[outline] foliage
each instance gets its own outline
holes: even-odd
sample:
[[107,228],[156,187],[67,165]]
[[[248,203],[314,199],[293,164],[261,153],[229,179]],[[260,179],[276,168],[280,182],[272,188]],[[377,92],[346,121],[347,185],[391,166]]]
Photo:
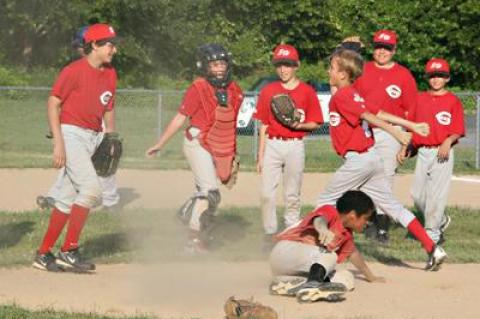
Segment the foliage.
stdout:
[[56,0],[34,0],[28,1],[0,0],[0,28],[0,63],[7,66],[11,64],[28,68],[35,66],[61,66],[71,59],[70,42],[75,31],[81,26],[96,22],[107,22],[113,25],[123,38],[118,55],[114,61],[125,86],[152,88],[157,84],[156,78],[158,74],[169,78],[189,80],[195,75],[195,49],[202,43],[213,41],[226,45],[233,53],[235,58],[235,73],[242,78],[264,72],[269,63],[270,53],[276,44],[283,42],[294,44],[298,49],[304,62],[315,64],[325,58],[343,37],[358,33],[368,46],[373,33],[380,28],[391,28],[397,32],[400,40],[396,59],[411,69],[417,78],[421,79],[425,62],[433,56],[443,57],[450,61],[453,70],[452,85],[472,90],[478,90],[480,86],[480,41],[475,27],[480,19],[480,3],[475,0],[421,0],[408,1],[368,0],[364,1],[346,0],[299,0],[295,1],[271,0],[238,0],[234,1],[212,0],[87,0],[72,0],[67,2]]

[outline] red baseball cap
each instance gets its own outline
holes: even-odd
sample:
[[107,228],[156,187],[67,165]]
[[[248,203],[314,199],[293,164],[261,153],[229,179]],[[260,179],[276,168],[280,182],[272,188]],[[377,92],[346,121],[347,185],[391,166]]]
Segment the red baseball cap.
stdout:
[[117,38],[117,36],[114,30],[111,26],[107,24],[98,23],[90,26],[89,26],[84,35],[84,39],[85,43],[93,42],[101,40],[108,40],[114,42]]
[[299,65],[299,55],[296,49],[292,45],[284,44],[280,44],[273,50],[272,64],[276,65],[279,64],[283,64],[281,63],[297,66]]
[[383,30],[376,31],[374,35],[373,40],[374,45],[378,45],[385,46],[392,49],[396,46],[397,42],[397,36],[395,32],[391,30],[389,30],[383,29]]
[[438,58],[431,58],[427,63],[425,67],[425,73],[429,76],[435,75],[446,76],[450,76],[450,68],[448,63],[446,60]]

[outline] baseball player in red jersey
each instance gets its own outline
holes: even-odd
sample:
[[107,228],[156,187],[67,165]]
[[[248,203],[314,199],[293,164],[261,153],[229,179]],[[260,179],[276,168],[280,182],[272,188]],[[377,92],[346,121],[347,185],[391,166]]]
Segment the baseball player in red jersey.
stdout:
[[[101,208],[108,211],[115,211],[119,207],[120,197],[117,188],[116,177],[114,173],[113,175],[106,177],[99,177],[102,190],[101,203],[96,204],[96,208],[100,207]],[[50,209],[54,207],[57,194],[61,192],[62,182],[64,173],[64,169],[60,170],[56,181],[50,189],[46,196],[40,195],[36,197],[36,202],[40,209]],[[72,47],[75,51],[75,56],[73,57],[73,61],[77,59],[85,57],[84,46],[84,36],[89,26],[82,26],[75,34],[72,43]],[[102,121],[102,127],[104,130],[105,126]],[[49,133],[48,138],[51,138],[51,133]]]
[[[273,236],[278,230],[276,210],[276,192],[283,172],[283,184],[285,208],[284,221],[286,227],[293,225],[299,220],[301,204],[300,196],[305,158],[305,148],[303,138],[309,132],[318,128],[323,119],[319,102],[315,92],[312,87],[298,79],[296,73],[300,65],[298,52],[292,45],[281,44],[274,49],[272,61],[279,80],[265,86],[260,92],[254,117],[261,121],[259,136],[259,143],[257,163],[257,172],[262,174],[261,205],[263,225],[266,236],[265,241],[265,250],[271,250]],[[279,93],[288,94],[302,115],[302,119],[292,129],[283,125],[274,117],[271,111],[271,98]]]
[[[373,41],[374,46],[373,57],[373,61],[365,63],[363,73],[355,82],[354,87],[368,103],[367,107],[373,103],[383,111],[402,118],[405,118],[407,114],[415,105],[417,91],[415,79],[407,68],[397,63],[393,60],[397,46],[397,36],[395,32],[390,30],[379,30],[374,34]],[[388,184],[388,187],[392,188],[394,176],[397,166],[396,155],[399,151],[401,147],[400,143],[393,138],[393,136],[379,128],[373,126],[373,131],[375,138],[375,149],[383,161],[384,169]],[[373,229],[369,229],[366,234],[369,234],[381,244],[388,244],[389,240],[388,231],[390,222],[384,211],[379,208]],[[376,110],[369,110],[375,113]],[[398,125],[396,129],[401,129]]]
[[[117,51],[115,44],[116,34],[112,27],[106,24],[94,24],[88,28],[84,36],[86,57],[73,62],[63,69],[54,84],[48,102],[48,119],[54,142],[53,157],[54,168],[65,168],[59,193],[52,211],[48,228],[34,260],[33,266],[39,269],[57,272],[67,266],[83,271],[95,270],[95,265],[84,260],[79,252],[79,238],[91,208],[101,196],[101,189],[98,177],[91,161],[91,157],[103,138],[102,127],[102,118],[105,123],[105,132],[115,131],[114,102],[117,75],[110,63]],[[51,251],[63,229],[68,222],[67,230],[64,242],[56,258]]]
[[150,157],[157,153],[183,125],[188,118],[190,123],[185,132],[183,150],[194,176],[196,191],[192,197],[187,200],[178,213],[181,220],[188,225],[190,233],[187,249],[195,254],[207,251],[206,235],[211,227],[211,219],[215,214],[220,201],[220,196],[218,179],[225,184],[232,178],[232,166],[236,150],[236,122],[239,109],[243,98],[243,94],[240,88],[232,79],[232,62],[231,55],[223,46],[216,44],[206,44],[198,48],[197,65],[203,75],[196,79],[186,92],[179,110],[155,145],[146,150],[146,155]]
[[363,61],[359,54],[350,50],[338,50],[332,55],[331,64],[329,69],[330,85],[339,89],[332,97],[329,107],[330,115],[330,133],[333,146],[337,153],[344,158],[345,162],[337,171],[318,200],[317,207],[329,204],[334,204],[343,193],[351,189],[358,189],[363,191],[371,197],[377,206],[408,230],[420,241],[428,255],[426,270],[438,270],[447,255],[441,247],[433,242],[415,216],[393,197],[392,191],[385,176],[381,160],[374,147],[374,140],[370,125],[374,125],[393,135],[401,144],[406,145],[410,142],[411,134],[397,129],[368,111],[364,100],[351,84],[362,73]]
[[[412,141],[413,148],[418,149],[414,181],[411,192],[415,206],[425,215],[425,227],[432,240],[440,244],[444,242],[444,232],[450,222],[450,218],[445,212],[450,184],[454,163],[454,155],[453,146],[465,135],[464,114],[461,101],[445,87],[450,79],[450,68],[448,62],[443,59],[433,58],[426,64],[425,71],[430,87],[429,91],[420,93],[417,98],[416,108],[409,113],[409,118],[414,121],[429,122],[431,129],[431,134],[425,137],[414,134]],[[399,162],[402,162],[407,155],[407,148],[403,148],[399,155]]]
[[278,242],[272,251],[270,258],[271,267],[275,277],[270,287],[271,294],[281,295],[296,295],[299,301],[313,301],[320,300],[335,301],[340,294],[348,290],[354,290],[354,275],[347,270],[338,269],[336,264],[341,264],[348,259],[365,277],[370,282],[385,282],[384,278],[375,276],[368,267],[354,243],[353,232],[361,232],[367,222],[375,213],[375,207],[371,198],[361,191],[351,190],[342,195],[336,202],[336,207],[329,205],[322,206],[307,214],[301,221],[277,235]]

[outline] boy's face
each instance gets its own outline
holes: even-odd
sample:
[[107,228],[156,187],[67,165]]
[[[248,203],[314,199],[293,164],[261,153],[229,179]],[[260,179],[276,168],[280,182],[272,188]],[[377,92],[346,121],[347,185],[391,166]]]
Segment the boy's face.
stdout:
[[366,214],[365,214],[358,216],[354,210],[351,210],[347,215],[346,221],[344,224],[345,227],[353,231],[358,233],[363,232],[363,230],[365,226],[370,219],[373,213],[372,211],[371,211]]
[[209,71],[209,73],[218,79],[223,79],[225,76],[228,66],[228,62],[224,60],[216,60],[214,61],[210,61],[208,65]]
[[284,64],[280,63],[280,64],[275,65],[275,70],[277,75],[281,81],[281,82],[286,83],[290,81],[296,77],[296,72],[298,68],[298,66],[288,65],[290,64]]
[[340,71],[338,62],[338,58],[332,58],[330,62],[330,66],[328,70],[329,78],[329,82],[332,87],[337,87],[343,79],[345,76],[345,72]]
[[117,49],[115,44],[111,42],[106,42],[104,45],[100,46],[95,46],[95,51],[97,55],[103,63],[111,63],[113,59],[113,56],[117,53]]
[[376,63],[380,66],[384,66],[389,64],[389,63],[393,61],[393,57],[396,51],[395,48],[391,49],[387,48],[383,46],[379,46],[375,48],[373,52],[373,58]]
[[439,91],[443,89],[449,81],[450,79],[449,77],[439,76],[441,75],[437,75],[435,76],[430,76],[428,79],[428,80],[431,90],[435,91]]

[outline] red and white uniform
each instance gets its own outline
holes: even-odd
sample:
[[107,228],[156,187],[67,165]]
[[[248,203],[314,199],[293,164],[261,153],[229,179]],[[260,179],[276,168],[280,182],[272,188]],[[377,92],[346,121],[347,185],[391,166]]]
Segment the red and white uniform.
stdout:
[[441,227],[446,221],[445,208],[447,204],[451,178],[453,173],[454,157],[453,144],[447,160],[438,160],[438,148],[451,134],[457,134],[461,137],[465,135],[464,114],[461,101],[453,94],[449,92],[443,95],[433,95],[428,92],[422,92],[418,96],[416,109],[410,116],[413,121],[420,122],[427,122],[430,126],[430,136],[424,137],[414,134],[413,139],[414,146],[418,148],[414,180],[411,192],[415,206],[425,215],[425,227],[432,240],[438,242],[442,234]]
[[[218,165],[215,164],[216,158],[212,155],[212,151],[206,147],[202,139],[204,135],[208,133],[218,120],[223,120],[226,128],[217,131],[220,142],[225,140],[229,146],[233,142],[232,157],[235,152],[235,146],[236,132],[235,125],[239,109],[243,98],[243,94],[240,88],[235,82],[231,82],[226,88],[228,97],[227,106],[220,106],[215,95],[215,89],[205,78],[197,78],[187,90],[180,106],[178,112],[188,117],[190,121],[190,125],[186,130],[184,139],[183,150],[194,176],[196,193],[192,197],[203,197],[208,196],[208,192],[219,188],[218,181]],[[204,210],[194,207],[189,224],[190,228],[200,232],[200,216]],[[219,116],[223,116],[225,118],[218,119]]]
[[[377,109],[400,117],[405,118],[410,111],[415,108],[417,89],[415,80],[409,70],[400,64],[396,63],[389,69],[378,68],[372,60],[364,65],[363,74],[354,82],[354,87],[367,102],[367,107],[371,113],[377,113]],[[401,148],[400,143],[392,136],[388,133],[378,128],[373,128],[373,132],[375,137],[375,149],[382,159],[385,173],[390,188],[392,189],[394,177],[398,163],[396,157]],[[384,214],[383,210],[378,210],[377,214]]]
[[374,145],[374,140],[371,128],[367,122],[361,120],[360,116],[368,110],[363,99],[353,87],[346,87],[338,90],[331,100],[329,105],[330,125],[330,133],[333,147],[338,154],[343,157],[349,151],[354,151],[360,153],[365,152]]
[[429,124],[430,128],[430,134],[425,137],[415,134],[413,136],[413,144],[417,147],[427,146],[428,147],[441,145],[446,138],[453,134],[457,134],[463,137],[465,135],[464,114],[462,103],[455,95],[449,92],[443,95],[433,95],[428,92],[421,92],[417,98],[417,106],[410,116],[411,120],[415,122],[425,122]]
[[278,230],[276,208],[276,192],[283,173],[283,188],[285,207],[284,223],[288,227],[294,224],[299,220],[301,204],[300,197],[305,159],[305,148],[303,138],[308,132],[289,129],[278,122],[271,111],[271,103],[272,97],[278,94],[288,94],[292,99],[296,107],[304,115],[300,122],[311,122],[322,123],[323,119],[320,104],[313,88],[300,81],[296,88],[290,90],[283,87],[279,80],[264,87],[260,92],[257,104],[257,108],[254,118],[260,120],[262,124],[268,126],[266,132],[265,151],[263,159],[261,200],[262,206],[262,217],[265,234],[275,234]]
[[[317,263],[323,266],[326,270],[326,272],[332,282],[342,283],[350,290],[354,288],[354,279],[352,274],[348,270],[336,269],[337,264],[342,263],[356,250],[352,232],[343,226],[340,215],[334,206],[326,205],[316,209],[308,214],[301,220],[276,236],[277,242],[270,256],[270,264],[274,274],[280,276],[297,276],[302,273],[308,273],[312,264]],[[326,247],[318,243],[318,233],[315,229],[313,223],[316,217],[322,217],[327,223],[329,230],[333,232],[335,236],[331,243]]]
[[117,77],[115,69],[111,66],[107,66],[102,69],[97,69],[91,66],[85,57],[71,63],[62,70],[53,87],[51,93],[62,101],[62,105],[60,115],[60,123],[73,125],[99,132],[102,132],[102,119],[105,112],[113,109]]

